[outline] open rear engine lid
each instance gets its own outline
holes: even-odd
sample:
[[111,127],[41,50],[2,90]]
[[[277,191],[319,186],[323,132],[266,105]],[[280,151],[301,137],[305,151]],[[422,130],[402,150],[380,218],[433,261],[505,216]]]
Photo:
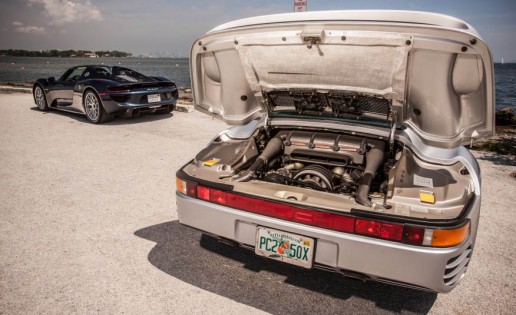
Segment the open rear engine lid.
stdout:
[[219,26],[195,41],[191,51],[191,75],[196,109],[213,115],[231,124],[244,124],[272,109],[265,104],[271,92],[313,93],[323,95],[352,95],[389,100],[391,117],[395,113],[397,122],[409,126],[424,142],[443,147],[452,147],[492,135],[494,130],[494,84],[492,59],[488,48],[473,28],[463,21],[439,14],[403,11],[322,11],[273,15],[235,21]]

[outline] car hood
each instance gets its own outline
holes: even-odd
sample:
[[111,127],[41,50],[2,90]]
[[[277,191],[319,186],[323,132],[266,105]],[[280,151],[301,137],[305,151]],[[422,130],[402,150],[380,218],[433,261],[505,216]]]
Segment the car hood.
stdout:
[[388,113],[383,117],[413,130],[425,143],[442,147],[455,147],[494,134],[494,85],[492,57],[487,46],[471,26],[455,18],[433,13],[402,11],[319,11],[265,16],[235,21],[217,27],[194,42],[190,57],[194,103],[197,109],[221,119],[230,124],[244,124],[270,111],[268,93],[287,93],[342,94],[388,100]]

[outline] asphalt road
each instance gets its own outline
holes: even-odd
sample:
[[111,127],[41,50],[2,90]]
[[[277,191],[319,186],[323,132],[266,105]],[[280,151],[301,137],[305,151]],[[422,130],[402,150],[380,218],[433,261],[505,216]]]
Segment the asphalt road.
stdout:
[[257,257],[251,251],[229,247],[178,224],[175,208],[175,171],[193,157],[225,125],[202,114],[176,112],[172,115],[147,115],[134,119],[121,119],[102,125],[91,125],[84,117],[55,111],[43,113],[35,109],[30,94],[1,94],[0,99],[0,292],[0,314],[33,313],[86,313],[171,314],[256,314],[264,312],[279,314],[368,314],[395,313],[472,314],[516,314],[515,286],[516,194],[515,162],[511,159],[477,153],[482,170],[483,184],[482,214],[476,248],[466,278],[452,293],[438,295],[381,284],[342,279],[339,275],[315,270],[309,271]]

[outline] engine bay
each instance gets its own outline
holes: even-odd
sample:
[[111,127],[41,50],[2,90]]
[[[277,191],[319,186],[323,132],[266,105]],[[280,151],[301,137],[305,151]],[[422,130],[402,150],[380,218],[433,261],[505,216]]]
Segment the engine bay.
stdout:
[[233,186],[235,191],[256,195],[262,198],[283,199],[287,202],[299,203],[342,211],[356,209],[423,218],[450,218],[458,216],[470,197],[473,190],[469,175],[461,163],[445,166],[433,165],[420,160],[404,144],[379,137],[371,137],[349,133],[300,129],[269,128],[261,127],[248,139],[232,139],[223,133],[197,155],[191,166],[184,169],[191,175],[205,180]]
[[334,193],[354,195],[357,202],[365,206],[372,206],[367,197],[375,177],[375,190],[379,191],[381,183],[385,181],[385,175],[375,176],[383,161],[384,157],[385,141],[375,140],[348,135],[302,131],[279,131],[267,144],[262,152],[248,169],[236,175],[233,180],[239,182],[256,178],[264,181]]

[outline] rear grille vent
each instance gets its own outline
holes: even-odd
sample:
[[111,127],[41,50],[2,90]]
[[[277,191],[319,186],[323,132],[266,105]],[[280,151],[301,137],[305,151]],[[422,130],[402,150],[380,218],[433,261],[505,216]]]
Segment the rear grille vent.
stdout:
[[450,259],[447,263],[443,279],[445,284],[449,286],[453,286],[459,281],[461,280],[465,273],[471,257],[472,251],[471,244],[466,250],[459,255]]
[[387,116],[389,113],[389,100],[379,98],[363,96],[357,99],[357,106],[360,110],[362,112],[366,112],[379,114]]
[[301,91],[271,91],[266,94],[270,106],[275,110],[295,109],[298,112],[309,112],[322,113],[328,110],[335,115],[360,115],[364,113],[370,113],[388,117],[390,110],[391,101],[383,98],[360,95],[354,95],[335,92],[328,93]]
[[110,95],[113,100],[114,101],[118,103],[123,103],[127,101],[128,97],[127,95]]

